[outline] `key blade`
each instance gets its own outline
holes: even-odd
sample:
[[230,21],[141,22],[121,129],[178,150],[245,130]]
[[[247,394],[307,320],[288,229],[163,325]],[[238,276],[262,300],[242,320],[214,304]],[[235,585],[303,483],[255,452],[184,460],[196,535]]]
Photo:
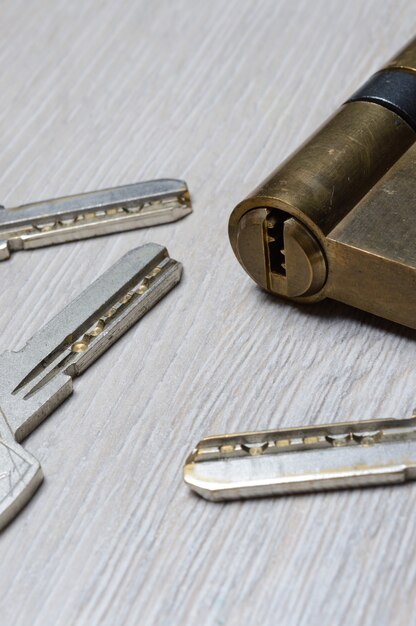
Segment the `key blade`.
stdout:
[[147,244],[131,251],[125,255],[33,336],[20,352],[6,352],[0,358],[0,403],[10,428],[19,441],[29,434],[44,418],[72,392],[72,378],[80,374],[170,290],[180,281],[182,266],[168,256],[167,249],[156,244]]
[[178,220],[192,212],[189,192],[185,182],[173,179],[161,179],[44,201],[0,211],[0,260],[9,258],[11,250],[28,249],[128,230],[153,226]]
[[397,483],[416,479],[416,417],[401,420],[389,419],[335,424],[323,426],[242,433],[206,438],[200,441],[185,463],[184,478],[189,487],[206,499],[216,501],[275,495]]

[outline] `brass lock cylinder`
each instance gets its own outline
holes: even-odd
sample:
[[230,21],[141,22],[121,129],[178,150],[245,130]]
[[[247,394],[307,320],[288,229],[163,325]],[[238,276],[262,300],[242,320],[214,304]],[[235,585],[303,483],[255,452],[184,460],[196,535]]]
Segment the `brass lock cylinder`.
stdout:
[[242,266],[261,287],[272,293],[298,301],[310,302],[330,297],[412,327],[416,329],[416,205],[416,143],[416,38],[387,65],[368,80],[320,129],[276,170],[251,194],[236,207],[230,217],[229,234],[232,247]]

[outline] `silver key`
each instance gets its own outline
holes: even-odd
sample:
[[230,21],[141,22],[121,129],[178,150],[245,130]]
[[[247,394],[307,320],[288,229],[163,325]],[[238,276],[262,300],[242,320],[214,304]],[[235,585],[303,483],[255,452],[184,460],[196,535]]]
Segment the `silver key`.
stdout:
[[42,472],[39,462],[18,443],[43,421],[72,392],[73,378],[79,375],[169,291],[180,281],[182,265],[169,257],[166,248],[156,244],[148,244],[131,251],[125,255],[31,338],[21,351],[15,352],[5,352],[0,357],[0,528],[7,524],[32,495],[42,480]]
[[202,439],[186,461],[184,469],[184,481],[198,494],[209,500],[225,500],[294,493],[398,483],[416,479],[416,416],[406,419],[386,419],[254,432],[232,434]]
[[8,259],[12,250],[28,249],[71,241],[112,233],[175,221],[189,214],[192,210],[188,188],[185,182],[172,179],[161,179],[44,201],[9,209],[1,207],[0,214],[0,260]]

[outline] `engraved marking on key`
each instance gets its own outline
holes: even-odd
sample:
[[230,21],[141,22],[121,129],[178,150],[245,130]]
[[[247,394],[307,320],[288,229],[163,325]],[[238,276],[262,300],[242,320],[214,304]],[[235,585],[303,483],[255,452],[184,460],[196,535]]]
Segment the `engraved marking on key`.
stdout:
[[172,179],[162,179],[123,186],[24,205],[16,208],[0,210],[0,261],[8,258],[13,250],[28,249],[133,229],[146,227],[178,220],[193,211],[186,182]]
[[170,258],[165,248],[156,244],[147,244],[131,251],[125,255],[33,336],[19,352],[4,352],[0,357],[0,529],[9,522],[36,490],[42,479],[42,472],[38,461],[17,444],[51,413],[72,392],[73,378],[79,375],[170,290],[180,281],[182,265]]
[[332,424],[323,426],[240,433],[210,437],[201,440],[185,462],[184,479],[191,489],[209,500],[223,500],[360,486],[395,483],[416,479],[416,415],[408,419],[390,419]]

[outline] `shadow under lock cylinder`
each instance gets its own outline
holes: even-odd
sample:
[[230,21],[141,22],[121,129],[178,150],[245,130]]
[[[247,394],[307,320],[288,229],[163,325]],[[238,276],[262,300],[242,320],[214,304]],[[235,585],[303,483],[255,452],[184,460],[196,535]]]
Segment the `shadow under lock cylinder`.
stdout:
[[320,129],[276,170],[251,194],[236,207],[230,216],[229,233],[231,244],[240,263],[253,280],[269,292],[300,302],[313,302],[329,297],[416,329],[416,38],[389,63],[366,82]]

